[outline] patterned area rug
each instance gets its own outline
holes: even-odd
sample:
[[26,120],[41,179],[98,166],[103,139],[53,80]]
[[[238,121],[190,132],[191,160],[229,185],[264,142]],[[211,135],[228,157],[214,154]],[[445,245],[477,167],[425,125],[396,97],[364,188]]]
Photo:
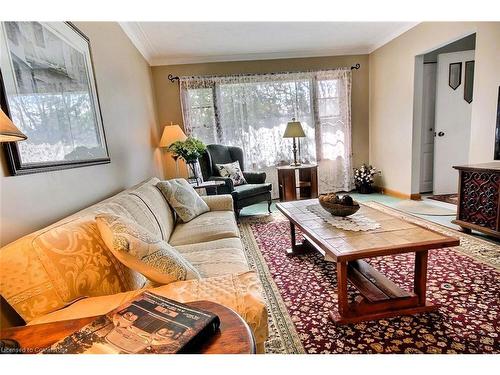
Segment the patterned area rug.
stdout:
[[458,194],[444,194],[442,195],[434,195],[427,197],[430,199],[431,199],[448,203],[456,205],[458,205]]
[[[290,245],[288,221],[279,212],[269,216],[241,219],[240,227],[250,264],[258,272],[263,283],[270,315],[270,337],[266,344],[267,353],[409,353],[500,353],[500,246],[395,210],[371,201],[368,205],[446,234],[461,238],[461,246],[455,248],[430,251],[428,275],[428,300],[441,305],[437,312],[410,316],[397,317],[341,326],[334,325],[328,318],[328,313],[336,308],[336,281],[335,264],[326,262],[318,252],[301,256],[287,257],[284,252]],[[413,281],[413,268],[414,256],[409,254],[370,259],[370,263],[400,285],[411,291]],[[351,286],[348,292],[353,296],[357,293]]]

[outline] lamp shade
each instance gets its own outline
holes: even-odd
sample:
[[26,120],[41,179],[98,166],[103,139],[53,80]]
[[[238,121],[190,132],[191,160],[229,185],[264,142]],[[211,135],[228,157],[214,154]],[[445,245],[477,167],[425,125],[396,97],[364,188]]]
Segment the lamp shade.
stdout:
[[0,142],[11,142],[23,140],[27,139],[27,136],[22,133],[12,122],[2,110],[0,110]]
[[167,148],[168,147],[173,143],[177,141],[183,141],[187,139],[187,137],[179,125],[168,125],[164,127],[164,128],[160,142],[159,147]]
[[287,138],[304,137],[306,136],[303,129],[301,124],[299,121],[295,121],[295,119],[292,119],[292,121],[287,123],[287,126],[284,133],[283,138]]

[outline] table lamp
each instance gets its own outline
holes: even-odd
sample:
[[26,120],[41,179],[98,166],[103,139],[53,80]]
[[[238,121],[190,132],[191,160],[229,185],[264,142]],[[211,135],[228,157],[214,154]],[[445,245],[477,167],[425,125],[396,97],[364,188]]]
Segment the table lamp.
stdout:
[[306,136],[300,122],[295,120],[295,118],[292,118],[292,121],[287,123],[287,126],[284,133],[283,138],[293,138],[293,146],[294,162],[290,165],[293,166],[299,166],[302,164],[301,163],[297,161],[297,149],[296,138],[301,138]]
[[[164,148],[168,148],[172,144],[177,141],[183,141],[187,139],[187,137],[179,125],[173,124],[171,121],[171,124],[165,126],[162,135],[159,145],[159,147]],[[176,177],[179,177],[178,158],[177,154],[176,156],[172,156],[175,162],[176,170]]]
[[27,139],[27,136],[22,133],[12,122],[2,110],[0,110],[0,142],[13,142]]

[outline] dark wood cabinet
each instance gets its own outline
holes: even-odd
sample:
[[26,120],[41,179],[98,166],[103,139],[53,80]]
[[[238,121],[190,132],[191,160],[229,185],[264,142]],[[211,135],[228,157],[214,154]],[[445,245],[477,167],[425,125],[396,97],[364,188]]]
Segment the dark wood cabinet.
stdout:
[[301,199],[309,199],[318,197],[317,165],[304,164],[299,166],[277,166],[278,174],[279,196],[281,201],[289,201]]
[[462,227],[467,233],[472,230],[476,230],[495,237],[500,238],[500,162],[491,162],[482,164],[463,166],[454,166],[459,172],[459,198],[457,214],[457,218],[452,222]]

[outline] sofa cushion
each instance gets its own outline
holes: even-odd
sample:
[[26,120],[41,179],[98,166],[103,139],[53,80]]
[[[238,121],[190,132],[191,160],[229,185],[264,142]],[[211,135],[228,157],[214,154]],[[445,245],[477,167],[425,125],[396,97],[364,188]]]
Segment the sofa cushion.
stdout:
[[[183,303],[200,300],[206,300],[221,304],[234,310],[248,323],[253,332],[257,344],[262,344],[268,336],[267,312],[262,295],[261,285],[257,276],[254,272],[246,272],[241,274],[224,276],[195,280],[175,282],[164,286],[148,289],[157,294]],[[101,315],[105,314],[140,294],[144,290],[133,291],[106,296],[83,299],[65,308],[33,320],[28,324],[39,324],[72,319]]]
[[129,194],[136,196],[142,200],[147,206],[154,216],[160,229],[162,240],[168,241],[175,225],[175,218],[172,210],[167,201],[159,189],[154,184],[145,184],[129,192]]
[[160,182],[156,185],[183,222],[187,223],[202,214],[211,210],[208,206],[189,183],[184,179],[174,179]]
[[215,211],[205,213],[199,216],[187,223],[178,223],[175,228],[170,238],[169,243],[173,246],[183,245],[203,242],[212,241],[224,238],[239,237],[239,233],[233,211]]
[[96,207],[94,217],[98,214],[112,214],[123,217],[126,217],[134,221],[155,235],[155,236],[162,237],[162,232],[158,223],[158,220],[141,198],[135,195],[128,194],[122,195],[106,203]]
[[249,270],[245,255],[239,238],[229,238],[212,241],[188,245],[178,246],[177,250],[201,273],[203,277],[210,277],[242,272]]
[[174,248],[166,242],[152,234],[132,220],[119,216],[107,214],[101,214],[96,217],[97,225],[103,240],[108,248],[118,260],[126,266],[139,272],[152,281],[158,284],[167,284],[176,281],[196,278],[200,278],[198,271]]
[[242,244],[240,238],[236,237],[230,237],[212,241],[189,244],[176,246],[176,248],[180,253],[184,255],[188,253],[201,251],[208,250],[221,249],[230,248],[243,249]]
[[26,322],[43,315],[62,308],[82,297],[107,295],[143,287],[146,278],[122,265],[109,251],[101,238],[93,216],[73,219],[30,234],[0,249],[0,293]]
[[235,186],[235,190],[231,193],[235,200],[239,200],[253,196],[266,193],[272,190],[272,183],[265,183],[263,184],[248,184],[237,186]]

